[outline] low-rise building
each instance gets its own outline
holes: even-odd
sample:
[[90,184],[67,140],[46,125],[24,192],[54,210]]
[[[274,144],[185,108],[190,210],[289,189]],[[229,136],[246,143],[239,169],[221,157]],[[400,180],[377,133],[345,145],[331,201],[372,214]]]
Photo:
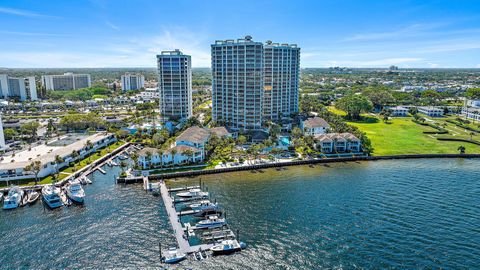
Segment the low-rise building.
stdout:
[[205,158],[205,145],[214,133],[217,137],[231,137],[232,135],[225,127],[216,127],[211,129],[203,128],[197,126],[193,126],[188,128],[177,137],[173,146],[167,150],[161,151],[154,148],[144,148],[139,153],[138,165],[145,169],[166,165],[173,165],[202,162]]
[[309,118],[303,121],[301,121],[300,127],[304,133],[304,134],[313,136],[327,133],[330,126],[323,118],[317,117],[312,117],[314,118]]
[[470,108],[464,107],[462,110],[461,114],[466,118],[475,121],[480,121],[480,107],[478,108]]
[[467,106],[472,107],[480,108],[480,100],[467,100],[466,103]]
[[[80,160],[99,149],[107,146],[116,141],[114,134],[95,134],[66,145],[59,145],[58,142],[52,142],[48,144],[41,144],[30,149],[3,157],[0,163],[0,181],[7,181],[27,179],[34,179],[35,175],[31,172],[25,171],[25,167],[35,161],[40,161],[42,166],[38,174],[39,179],[46,177],[67,166],[73,161]],[[64,161],[58,164],[54,161],[58,155]],[[73,152],[78,153],[78,156],[73,155]]]
[[361,152],[361,141],[357,137],[350,133],[329,133],[325,134],[317,135],[315,137],[316,144],[316,148],[320,151],[324,153],[347,152]]
[[432,107],[434,106],[430,106],[426,107],[419,107],[417,108],[419,112],[425,115],[432,117],[442,117],[444,113],[444,111],[442,108]]
[[397,107],[390,107],[387,109],[391,110],[392,114],[392,116],[401,117],[403,117],[408,115],[408,109],[404,107],[400,106],[395,106]]

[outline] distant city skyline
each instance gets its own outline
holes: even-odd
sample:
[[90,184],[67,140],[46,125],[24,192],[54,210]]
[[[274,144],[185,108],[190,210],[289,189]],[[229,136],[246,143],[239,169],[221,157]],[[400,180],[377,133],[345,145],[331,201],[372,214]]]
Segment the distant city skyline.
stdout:
[[13,68],[138,67],[156,67],[156,57],[161,51],[179,49],[187,55],[192,55],[192,67],[211,67],[210,45],[217,40],[250,35],[257,41],[264,42],[268,40],[298,44],[302,49],[301,68],[323,67],[384,68],[394,65],[404,68],[480,68],[480,5],[475,1],[364,1],[346,0],[339,4],[332,1],[244,1],[240,2],[223,1],[221,6],[218,1],[124,1],[120,0],[38,1],[17,0],[0,2],[0,67]]

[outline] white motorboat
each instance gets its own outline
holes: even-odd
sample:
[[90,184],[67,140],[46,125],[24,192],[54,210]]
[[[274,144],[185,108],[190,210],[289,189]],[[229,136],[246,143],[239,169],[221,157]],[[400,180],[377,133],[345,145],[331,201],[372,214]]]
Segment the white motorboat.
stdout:
[[0,192],[0,202],[2,202],[4,194],[2,193],[4,192]]
[[170,248],[162,258],[162,260],[164,263],[171,264],[177,263],[185,259],[186,258],[186,254],[183,253],[175,248]]
[[213,216],[208,216],[208,218],[204,220],[199,221],[196,225],[197,228],[217,228],[226,225],[226,222],[224,218],[220,218],[216,215],[211,215]]
[[211,203],[210,201],[206,200],[205,201],[201,201],[197,203],[191,204],[189,206],[192,210],[196,211],[209,210],[218,210],[219,206],[218,207],[218,203]]
[[128,157],[124,155],[120,155],[117,157],[121,160],[125,160],[129,158]]
[[42,199],[48,207],[52,209],[57,208],[62,206],[63,204],[60,197],[60,190],[56,187],[52,185],[47,185],[42,188]]
[[88,184],[92,184],[93,183],[89,178],[85,176],[84,181]]
[[69,198],[74,202],[76,203],[83,204],[84,202],[84,200],[85,194],[83,189],[82,186],[78,180],[73,180],[66,185],[66,193]]
[[183,197],[188,198],[195,197],[204,198],[208,197],[209,193],[208,192],[204,192],[200,189],[191,189],[186,192],[182,192],[175,194],[179,197]]
[[31,205],[35,203],[38,199],[40,197],[40,193],[33,190],[28,193],[28,204]]
[[111,162],[112,166],[118,166],[120,165],[112,160]]
[[210,251],[212,251],[213,255],[222,255],[231,254],[238,251],[247,246],[245,244],[240,242],[240,243],[236,240],[224,240],[210,248]]
[[11,187],[7,195],[4,200],[3,209],[14,209],[20,206],[22,199],[24,195],[24,191],[18,187]]
[[68,196],[67,196],[65,191],[63,190],[65,189],[56,188],[58,189],[58,193],[62,202],[63,205],[70,206],[72,203]]
[[86,179],[88,178],[84,176],[79,178],[78,177],[78,181],[83,185],[87,185],[87,183],[85,179]]

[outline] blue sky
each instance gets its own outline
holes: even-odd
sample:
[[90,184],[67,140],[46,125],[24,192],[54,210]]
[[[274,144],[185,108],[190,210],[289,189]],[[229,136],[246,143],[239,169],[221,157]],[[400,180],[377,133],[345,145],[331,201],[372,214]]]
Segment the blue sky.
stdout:
[[277,42],[298,44],[302,50],[301,67],[314,67],[346,66],[351,67],[387,67],[394,64],[403,67],[480,67],[480,1],[404,1],[400,0],[390,1],[349,0],[337,1],[277,1],[247,0],[199,1],[89,0],[0,0],[0,67],[152,67],[156,65],[155,55],[161,51],[178,48],[192,56],[193,67],[210,67],[210,44],[219,39],[231,39],[251,35],[257,41],[271,40]]

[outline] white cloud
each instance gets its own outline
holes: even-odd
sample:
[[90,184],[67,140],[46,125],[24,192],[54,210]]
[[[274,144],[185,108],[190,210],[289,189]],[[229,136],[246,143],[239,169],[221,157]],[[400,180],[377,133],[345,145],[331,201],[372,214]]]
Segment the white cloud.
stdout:
[[115,30],[119,30],[120,28],[118,26],[107,20],[106,22],[105,20],[106,25]]
[[385,59],[367,60],[328,60],[324,62],[324,66],[336,66],[357,67],[359,68],[364,67],[386,67],[392,65],[404,65],[417,63],[422,61],[422,58],[383,58]]
[[179,49],[184,53],[192,56],[192,67],[210,67],[210,39],[206,33],[195,33],[182,28],[173,28],[170,30],[164,30],[161,34],[145,37],[134,37],[129,41],[118,43],[96,45],[95,47],[82,48],[74,47],[70,48],[64,47],[62,51],[49,49],[40,51],[22,50],[13,51],[11,50],[0,52],[0,66],[7,67],[27,67],[38,68],[61,67],[156,67],[156,55],[161,53],[161,51]]
[[10,8],[4,7],[0,7],[0,13],[1,13],[20,16],[34,18],[60,18],[56,16],[45,15],[31,11],[19,9]]

